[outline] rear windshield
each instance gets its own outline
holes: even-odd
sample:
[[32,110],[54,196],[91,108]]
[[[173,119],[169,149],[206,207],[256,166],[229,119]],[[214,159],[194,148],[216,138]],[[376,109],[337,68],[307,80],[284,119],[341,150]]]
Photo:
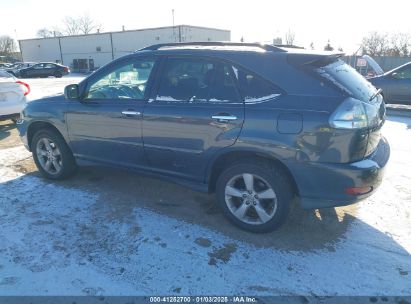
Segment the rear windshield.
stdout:
[[368,102],[371,96],[376,92],[376,88],[354,69],[341,60],[340,59],[321,68],[317,68],[316,71],[323,77],[330,81],[338,87],[346,92],[353,97],[360,100]]

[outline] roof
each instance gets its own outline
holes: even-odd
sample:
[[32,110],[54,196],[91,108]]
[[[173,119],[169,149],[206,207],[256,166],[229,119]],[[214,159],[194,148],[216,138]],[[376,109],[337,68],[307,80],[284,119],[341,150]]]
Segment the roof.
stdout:
[[225,42],[210,42],[208,41],[204,42],[201,41],[197,42],[173,43],[168,43],[152,45],[141,49],[136,51],[137,52],[141,51],[174,50],[203,50],[226,51],[247,51],[262,52],[266,51],[279,52],[286,52],[286,50],[272,45],[257,43],[247,43]]
[[34,38],[24,39],[20,39],[17,41],[24,41],[39,40],[48,39],[65,38],[78,37],[87,36],[91,36],[104,35],[118,33],[128,33],[133,32],[148,31],[153,30],[170,29],[182,27],[187,27],[191,28],[202,29],[218,31],[227,32],[231,32],[230,30],[222,29],[207,27],[188,25],[182,24],[183,25],[169,26],[161,27],[149,28],[126,30],[106,32],[93,33],[76,35],[57,36],[41,38],[40,37]]

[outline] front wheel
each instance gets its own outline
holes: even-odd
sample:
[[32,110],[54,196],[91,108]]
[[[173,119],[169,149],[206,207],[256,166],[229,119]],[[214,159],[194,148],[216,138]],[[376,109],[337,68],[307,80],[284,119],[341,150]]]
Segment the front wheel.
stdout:
[[290,181],[284,172],[280,167],[270,165],[254,164],[239,164],[231,166],[222,173],[218,179],[216,187],[216,191],[217,199],[225,215],[232,223],[241,228],[253,232],[269,232],[279,228],[284,222],[289,212],[289,206],[294,194]]
[[74,174],[76,167],[75,160],[70,149],[62,137],[57,132],[50,130],[41,130],[34,135],[31,147],[33,157],[37,167],[45,178],[57,180],[64,179]]

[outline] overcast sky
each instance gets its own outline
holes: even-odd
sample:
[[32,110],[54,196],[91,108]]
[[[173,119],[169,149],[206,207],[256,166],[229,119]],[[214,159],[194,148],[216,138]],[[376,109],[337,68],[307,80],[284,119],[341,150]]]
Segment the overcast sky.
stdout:
[[126,30],[173,25],[171,10],[175,9],[175,25],[184,24],[219,28],[231,30],[232,41],[239,41],[243,36],[246,42],[272,42],[274,37],[283,37],[289,29],[295,32],[295,44],[307,47],[313,42],[315,49],[322,49],[329,39],[334,48],[342,47],[349,54],[358,49],[363,37],[371,31],[392,33],[401,32],[411,33],[411,1],[403,0],[378,1],[364,0],[299,0],[282,0],[278,1],[260,0],[235,1],[213,0],[176,0],[172,1],[148,0],[143,1],[135,0],[104,1],[98,0],[0,0],[0,35],[9,35],[17,39],[34,38],[38,29],[45,28],[62,27],[62,21],[65,16],[78,16],[86,13],[103,25],[103,31],[119,31],[124,24]]

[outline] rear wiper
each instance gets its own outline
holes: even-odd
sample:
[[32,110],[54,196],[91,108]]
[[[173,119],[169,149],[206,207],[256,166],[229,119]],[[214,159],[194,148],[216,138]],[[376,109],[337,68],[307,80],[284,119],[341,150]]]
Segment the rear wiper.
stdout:
[[370,97],[369,101],[371,101],[378,95],[382,92],[382,89],[380,88]]

